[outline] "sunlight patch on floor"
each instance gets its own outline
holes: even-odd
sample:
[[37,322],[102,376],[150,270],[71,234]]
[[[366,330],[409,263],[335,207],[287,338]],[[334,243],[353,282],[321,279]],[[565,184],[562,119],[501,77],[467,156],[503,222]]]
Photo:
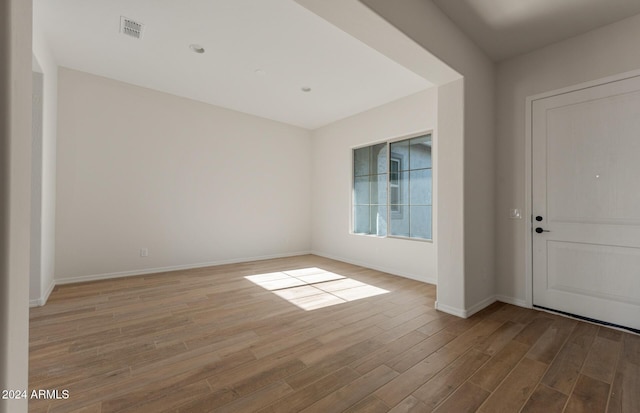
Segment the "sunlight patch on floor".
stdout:
[[334,273],[315,267],[248,276],[246,279],[270,291],[300,308],[308,311],[388,293],[389,291]]

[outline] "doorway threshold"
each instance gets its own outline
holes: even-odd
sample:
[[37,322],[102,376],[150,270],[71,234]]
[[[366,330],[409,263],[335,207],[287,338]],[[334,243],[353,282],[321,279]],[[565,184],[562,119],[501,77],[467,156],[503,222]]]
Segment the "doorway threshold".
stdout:
[[583,316],[578,315],[546,307],[540,306],[534,304],[533,308],[552,313],[560,314],[561,315],[579,320],[616,329],[634,333],[640,335],[640,330],[634,328],[616,324]]

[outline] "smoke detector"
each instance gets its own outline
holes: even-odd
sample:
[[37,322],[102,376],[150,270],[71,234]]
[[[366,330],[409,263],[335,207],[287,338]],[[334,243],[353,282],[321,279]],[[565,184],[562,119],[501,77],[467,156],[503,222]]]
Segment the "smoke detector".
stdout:
[[139,39],[142,37],[144,26],[144,24],[140,23],[128,18],[121,16],[120,33]]

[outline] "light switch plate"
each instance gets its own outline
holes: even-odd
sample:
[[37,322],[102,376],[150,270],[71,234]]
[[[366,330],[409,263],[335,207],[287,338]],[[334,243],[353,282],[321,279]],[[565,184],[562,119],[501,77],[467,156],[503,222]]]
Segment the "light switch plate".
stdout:
[[512,219],[520,219],[522,218],[521,211],[520,209],[510,209],[509,212],[509,217]]

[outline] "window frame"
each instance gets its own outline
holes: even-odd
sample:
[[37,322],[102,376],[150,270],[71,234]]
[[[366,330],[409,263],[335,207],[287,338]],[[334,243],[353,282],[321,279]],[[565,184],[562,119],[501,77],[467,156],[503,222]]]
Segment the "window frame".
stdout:
[[[391,144],[387,141],[387,150],[389,158],[389,168],[388,175],[389,173],[388,184],[388,202],[389,214],[388,219],[392,216],[397,218],[401,218],[403,214],[402,210],[399,203],[393,203],[392,190],[394,188],[397,190],[396,195],[398,200],[402,198],[401,187],[399,183],[399,176],[402,170],[402,164],[404,161],[403,156],[392,157],[391,155],[390,148]],[[391,166],[394,162],[398,165],[398,169],[394,173],[391,169]],[[396,173],[395,184],[393,183],[392,174]]]
[[[435,150],[434,152],[435,141],[434,130],[426,130],[392,138],[379,140],[350,147],[350,159],[351,167],[350,172],[351,178],[349,202],[350,217],[349,222],[349,235],[372,237],[382,239],[387,238],[422,242],[433,243],[435,238],[435,234],[433,230],[433,214],[436,197],[435,172]],[[431,204],[432,210],[431,221],[432,229],[431,238],[429,239],[389,234],[390,222],[393,213],[395,217],[402,217],[402,211],[393,212],[391,209],[391,167],[391,153],[390,148],[392,143],[428,135],[431,137],[431,167],[432,175],[431,179],[432,185],[432,197]],[[358,149],[375,146],[383,143],[387,145],[388,166],[387,171],[387,234],[383,236],[375,234],[358,233],[354,231],[354,205],[355,172],[354,151]],[[400,162],[404,162],[401,158]]]

